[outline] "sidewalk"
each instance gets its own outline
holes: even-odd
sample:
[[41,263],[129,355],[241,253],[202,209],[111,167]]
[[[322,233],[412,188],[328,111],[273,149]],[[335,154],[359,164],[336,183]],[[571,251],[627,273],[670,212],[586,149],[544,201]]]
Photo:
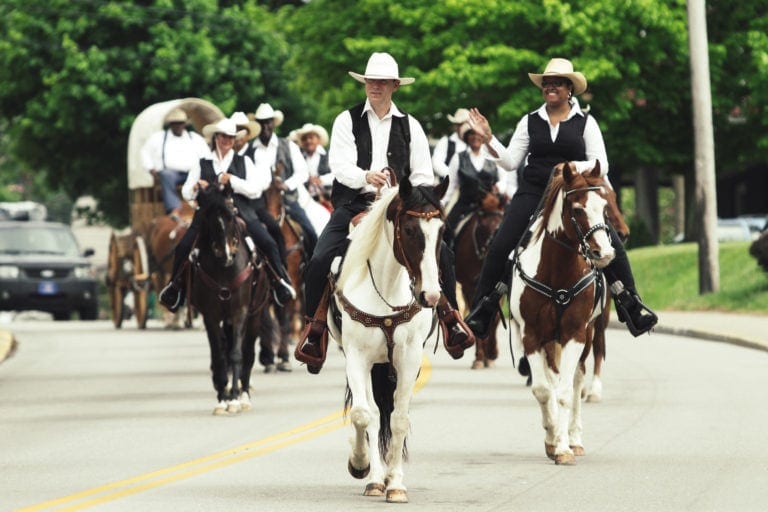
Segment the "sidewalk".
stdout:
[[[768,351],[768,314],[764,315],[731,313],[708,311],[660,311],[659,316],[659,322],[654,331],[658,333],[679,335],[729,343],[740,346],[764,351]],[[16,346],[15,340],[11,332],[0,328],[0,362],[11,355]],[[614,312],[609,328],[626,329],[624,325],[619,323]]]

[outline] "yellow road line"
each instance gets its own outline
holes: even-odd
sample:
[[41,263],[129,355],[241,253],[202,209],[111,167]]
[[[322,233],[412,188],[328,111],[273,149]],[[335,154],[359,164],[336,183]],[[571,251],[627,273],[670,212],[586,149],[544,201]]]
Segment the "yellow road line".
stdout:
[[[283,448],[321,436],[340,428],[348,423],[343,416],[343,411],[339,411],[322,418],[282,433],[184,463],[87,490],[74,494],[17,510],[17,512],[35,512],[44,510],[71,511],[78,511],[192,477],[273,452]],[[431,362],[423,356],[421,370],[413,392],[417,392],[424,387],[431,377]]]

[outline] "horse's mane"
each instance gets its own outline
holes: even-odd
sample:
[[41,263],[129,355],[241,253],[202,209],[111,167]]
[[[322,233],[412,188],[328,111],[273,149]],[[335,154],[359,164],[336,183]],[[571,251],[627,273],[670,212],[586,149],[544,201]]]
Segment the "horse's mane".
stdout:
[[[366,263],[379,237],[383,236],[387,219],[386,215],[389,204],[398,197],[398,187],[393,187],[383,192],[379,199],[371,204],[367,213],[355,228],[351,237],[352,239],[344,260],[344,269],[355,269],[366,268]],[[339,281],[339,285],[348,272],[342,272]]]
[[557,172],[551,178],[545,191],[542,210],[541,214],[539,215],[544,221],[540,222],[534,234],[534,238],[538,238],[546,227],[546,221],[551,215],[557,203],[559,198],[561,198],[561,193],[564,187],[564,180],[561,173]]

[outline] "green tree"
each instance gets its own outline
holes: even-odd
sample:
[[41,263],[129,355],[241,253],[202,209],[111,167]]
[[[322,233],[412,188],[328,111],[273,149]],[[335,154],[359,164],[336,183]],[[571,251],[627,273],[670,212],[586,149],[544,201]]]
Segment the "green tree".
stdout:
[[109,220],[119,224],[127,222],[126,152],[128,135],[133,118],[150,104],[174,98],[201,97],[216,104],[227,114],[237,109],[252,112],[260,101],[268,101],[287,112],[287,120],[302,104],[291,96],[281,70],[290,48],[272,28],[272,15],[253,1],[233,2],[224,8],[213,0],[157,0],[137,2],[98,0],[6,0],[0,7],[0,117],[9,121],[9,134],[17,157],[36,172],[45,175],[50,188],[63,190],[72,198],[82,194],[94,194]]

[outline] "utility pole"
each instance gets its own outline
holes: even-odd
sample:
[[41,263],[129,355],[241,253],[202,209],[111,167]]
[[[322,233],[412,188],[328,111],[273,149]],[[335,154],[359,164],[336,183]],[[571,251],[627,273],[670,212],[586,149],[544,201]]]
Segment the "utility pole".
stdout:
[[719,245],[717,237],[717,216],[714,147],[708,50],[708,40],[706,23],[705,0],[687,0],[689,28],[689,38],[693,116],[695,145],[695,200],[698,217],[703,222],[698,237],[699,286],[699,293],[704,294],[719,291],[719,261],[718,257]]

